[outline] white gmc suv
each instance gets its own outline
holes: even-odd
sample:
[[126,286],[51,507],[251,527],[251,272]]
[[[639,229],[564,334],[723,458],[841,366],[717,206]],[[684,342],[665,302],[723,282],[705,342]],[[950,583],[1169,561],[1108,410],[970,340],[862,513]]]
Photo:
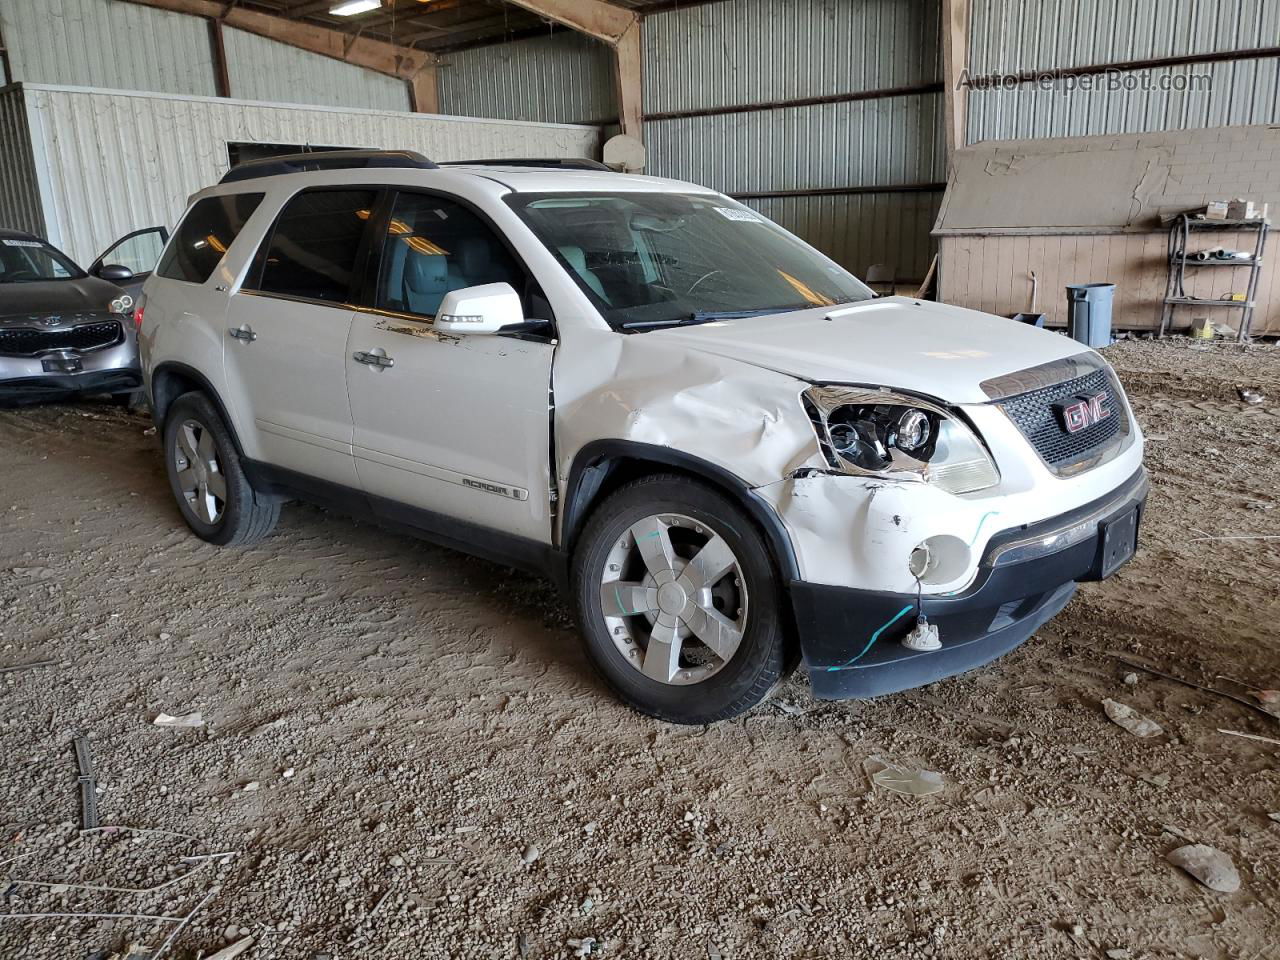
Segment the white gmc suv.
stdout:
[[554,577],[569,590],[589,659],[617,695],[638,709],[673,722],[702,723],[733,716],[760,702],[802,658],[816,696],[865,697],[921,685],[983,664],[1019,645],[1069,601],[1078,582],[1106,578],[1133,554],[1147,489],[1140,432],[1112,368],[1096,353],[1065,337],[982,313],[900,297],[878,298],[836,263],[743,205],[698,185],[591,169],[591,162],[519,161],[437,165],[416,154],[375,151],[301,155],[242,165],[194,198],[137,307],[143,368],[175,500],[193,531],[214,544],[246,544],[271,532],[283,501],[300,497],[375,519],[463,551]]

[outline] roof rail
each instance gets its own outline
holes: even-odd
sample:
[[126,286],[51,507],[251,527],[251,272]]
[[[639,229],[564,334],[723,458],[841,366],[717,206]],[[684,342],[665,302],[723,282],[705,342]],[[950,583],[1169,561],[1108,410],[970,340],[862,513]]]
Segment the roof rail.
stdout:
[[506,158],[452,161],[443,162],[441,166],[463,165],[486,166],[505,166],[573,170],[584,170],[612,172],[610,168],[598,161],[579,157],[569,158]]
[[236,165],[223,176],[220,184],[307,171],[370,168],[402,168],[437,169],[437,164],[417,152],[406,150],[337,150],[291,154],[250,161]]

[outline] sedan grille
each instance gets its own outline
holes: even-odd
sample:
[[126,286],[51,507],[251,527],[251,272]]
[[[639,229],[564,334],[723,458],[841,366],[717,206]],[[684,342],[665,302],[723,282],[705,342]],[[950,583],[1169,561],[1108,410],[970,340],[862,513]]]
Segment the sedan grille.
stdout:
[[[1047,464],[1058,469],[1085,459],[1122,432],[1127,433],[1129,428],[1126,410],[1118,387],[1104,369],[1097,369],[1083,376],[1005,399],[999,404]],[[1068,431],[1060,410],[1061,406],[1070,404],[1078,398],[1097,396],[1104,393],[1110,415],[1087,424],[1075,432]]]
[[46,352],[60,350],[90,351],[114,345],[121,342],[124,336],[123,327],[117,320],[81,324],[64,330],[48,330],[36,328],[0,328],[0,355],[15,356],[35,356]]

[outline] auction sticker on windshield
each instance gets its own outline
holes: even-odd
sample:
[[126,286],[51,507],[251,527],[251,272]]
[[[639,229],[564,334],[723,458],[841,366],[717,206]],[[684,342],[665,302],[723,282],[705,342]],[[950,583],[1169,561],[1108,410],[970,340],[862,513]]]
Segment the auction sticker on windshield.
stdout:
[[762,222],[761,218],[757,215],[750,211],[731,208],[715,207],[715,210],[727,219],[736,221],[749,222]]
[[16,239],[4,238],[0,242],[7,246],[14,247],[42,248],[43,244],[38,241]]

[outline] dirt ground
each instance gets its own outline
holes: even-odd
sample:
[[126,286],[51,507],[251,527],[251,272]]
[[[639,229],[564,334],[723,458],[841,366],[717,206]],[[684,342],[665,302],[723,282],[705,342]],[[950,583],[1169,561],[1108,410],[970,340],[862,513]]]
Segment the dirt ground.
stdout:
[[[1280,348],[1127,341],[1110,348],[1148,436],[1153,489],[1139,557],[1108,583],[1085,585],[1064,613],[1010,657],[963,677],[872,702],[816,703],[801,675],[747,718],[699,729],[652,722],[613,702],[585,668],[564,605],[548,584],[309,507],[287,507],[275,537],[251,549],[212,548],[188,534],[171,502],[149,422],[98,403],[0,411],[0,668],[53,660],[52,665],[0,674],[0,911],[194,915],[163,956],[190,960],[252,935],[246,958],[569,958],[572,940],[595,937],[597,956],[647,958],[1280,958],[1280,821],[1280,746],[1219,733],[1220,728],[1280,738],[1280,722],[1228,699],[1134,671],[1115,654],[1229,693],[1280,686],[1280,464]],[[176,925],[162,920],[0,917],[0,957],[102,959],[135,943],[157,950]],[[1163,859],[1188,836],[1231,856],[1243,883],[1233,895],[1209,891]],[[102,823],[134,829],[82,834],[73,735],[87,733]],[[868,776],[884,762],[942,773],[942,793],[911,799],[882,790]],[[1111,696],[1162,724],[1164,735],[1140,740],[1106,719],[1099,701]],[[174,731],[151,721],[199,710],[207,725]],[[69,883],[135,889],[169,884],[154,893],[83,889]],[[1260,406],[1240,401],[1241,385],[1266,395]]]

